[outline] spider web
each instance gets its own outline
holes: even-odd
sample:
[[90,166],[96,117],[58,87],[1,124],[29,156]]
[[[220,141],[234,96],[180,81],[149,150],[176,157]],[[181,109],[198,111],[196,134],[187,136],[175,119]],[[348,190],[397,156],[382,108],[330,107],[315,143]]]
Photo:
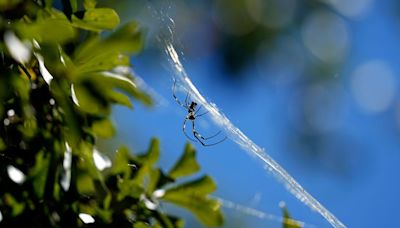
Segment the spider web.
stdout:
[[168,31],[168,35],[164,34],[158,38],[171,66],[172,74],[170,75],[173,80],[177,80],[184,89],[206,110],[207,110],[211,120],[226,134],[231,141],[235,143],[251,156],[262,163],[263,167],[271,173],[272,173],[275,178],[283,184],[288,191],[304,204],[321,215],[334,227],[347,227],[338,219],[317,200],[306,191],[289,173],[272,158],[267,154],[265,150],[257,145],[242,132],[239,128],[235,127],[229,119],[218,109],[217,105],[206,100],[193,83],[190,78],[180,60],[180,58],[174,46],[174,22],[172,18],[165,13],[162,12],[153,8],[149,4],[149,9],[153,11],[153,15],[157,18]]

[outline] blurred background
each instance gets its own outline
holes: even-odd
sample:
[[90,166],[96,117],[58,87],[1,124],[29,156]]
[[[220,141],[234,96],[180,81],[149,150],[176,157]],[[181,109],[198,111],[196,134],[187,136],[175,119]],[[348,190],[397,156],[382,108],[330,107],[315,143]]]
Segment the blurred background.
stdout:
[[[187,72],[202,94],[220,108],[230,120],[288,171],[301,185],[344,223],[349,227],[388,227],[394,225],[400,203],[400,184],[396,176],[400,171],[400,96],[399,92],[400,54],[400,3],[395,0],[378,1],[370,0],[233,0],[119,1],[105,0],[101,3],[118,9],[124,21],[138,20],[146,32],[147,39],[143,53],[133,58],[132,64],[135,72],[141,77],[158,104],[151,109],[136,105],[134,111],[117,107],[114,112],[114,119],[120,132],[115,143],[128,144],[135,153],[144,151],[151,137],[155,136],[161,139],[162,156],[161,165],[167,169],[180,154],[187,139],[182,132],[182,124],[187,112],[173,100],[171,89],[173,70],[169,65],[160,39],[172,39],[181,56]],[[329,227],[328,223],[318,214],[312,211],[297,200],[256,161],[228,139],[224,142],[212,147],[203,147],[197,143],[198,156],[203,172],[211,175],[219,185],[215,196],[280,217],[282,213],[278,203],[285,202],[293,218],[318,227]],[[272,219],[261,219],[238,210],[226,209],[226,227],[281,227],[280,223]],[[206,116],[196,122],[202,134],[211,135],[218,130]],[[193,217],[187,216],[187,227],[201,227]],[[181,91],[177,94],[183,101],[187,93]],[[171,36],[166,31],[168,26],[175,28]]]

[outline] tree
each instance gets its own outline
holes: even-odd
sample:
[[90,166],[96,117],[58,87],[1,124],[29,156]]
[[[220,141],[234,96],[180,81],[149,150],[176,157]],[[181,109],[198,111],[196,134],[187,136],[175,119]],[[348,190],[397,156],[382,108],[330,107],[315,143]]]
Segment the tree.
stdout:
[[186,182],[175,183],[178,178],[195,174],[200,168],[195,158],[195,149],[187,143],[182,156],[167,173],[155,166],[160,152],[158,139],[153,139],[146,153],[133,156],[126,147],[120,147],[112,161],[95,147],[98,138],[112,138],[115,131],[110,119],[112,105],[117,104],[132,107],[131,98],[146,105],[152,105],[151,97],[136,86],[135,77],[130,70],[130,54],[139,52],[143,42],[143,35],[138,24],[131,22],[120,27],[118,14],[111,8],[96,8],[95,0],[76,1],[63,0],[57,9],[51,0],[39,1],[6,0],[0,2],[1,59],[0,92],[0,170],[0,224],[6,226],[19,225],[33,227],[60,227],[105,226],[110,225],[144,227],[148,225],[166,227],[183,227],[183,220],[162,211],[159,206],[160,202],[169,202],[190,210],[206,226],[220,226],[223,221],[219,203],[208,195],[216,190],[216,185],[208,175]]

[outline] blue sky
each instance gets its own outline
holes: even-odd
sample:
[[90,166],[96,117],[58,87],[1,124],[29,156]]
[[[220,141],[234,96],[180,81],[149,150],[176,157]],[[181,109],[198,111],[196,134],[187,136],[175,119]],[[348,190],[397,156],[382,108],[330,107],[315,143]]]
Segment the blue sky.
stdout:
[[[268,76],[277,73],[269,69],[259,72],[256,61],[245,68],[242,74],[254,76],[233,84],[219,67],[220,55],[216,49],[200,56],[196,52],[186,55],[184,51],[202,48],[201,37],[191,42],[183,41],[178,49],[184,54],[183,63],[192,80],[206,98],[217,104],[230,120],[277,161],[308,191],[344,223],[349,227],[387,227],[393,225],[400,199],[400,187],[397,176],[400,170],[400,108],[399,83],[400,23],[395,13],[394,1],[375,2],[361,18],[350,18],[337,14],[345,22],[350,36],[348,56],[343,66],[333,74],[334,88],[321,84],[322,92],[315,86],[304,92],[311,95],[313,115],[304,114],[310,123],[298,123],[298,118],[304,107],[297,102],[296,96],[303,93],[298,86],[302,83],[277,84]],[[218,145],[205,148],[197,144],[198,156],[203,172],[211,175],[218,184],[217,196],[268,213],[280,216],[279,202],[284,201],[295,219],[321,227],[329,227],[328,223],[297,200],[263,168],[262,164],[249,156],[235,144],[228,140]],[[134,111],[123,108],[115,108],[114,117],[120,131],[120,140],[138,151],[144,150],[152,136],[160,137],[163,152],[161,161],[162,167],[169,168],[176,157],[180,154],[187,139],[182,132],[182,124],[187,111],[176,104],[172,97],[172,74],[162,50],[154,56],[154,49],[150,48],[132,60],[134,69],[159,96],[159,105],[149,109],[138,105]],[[280,227],[280,223],[247,215],[227,209],[230,222],[238,220],[250,227]],[[314,153],[297,141],[296,137],[308,124],[322,128],[318,135],[313,135]],[[206,117],[197,122],[200,129],[207,136],[219,130]],[[292,35],[295,41],[301,43],[301,36]],[[374,93],[369,97],[363,93],[369,92]],[[301,74],[296,82],[304,80]],[[316,153],[320,148],[324,153]],[[177,95],[184,97],[184,92]],[[176,34],[178,38],[184,34]]]

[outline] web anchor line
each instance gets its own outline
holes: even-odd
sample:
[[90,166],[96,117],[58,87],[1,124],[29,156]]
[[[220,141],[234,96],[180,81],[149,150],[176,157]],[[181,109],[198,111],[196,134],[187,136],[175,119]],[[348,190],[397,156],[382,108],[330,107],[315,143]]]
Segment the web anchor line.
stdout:
[[168,56],[174,70],[174,78],[179,80],[184,88],[193,96],[195,100],[199,102],[208,112],[212,120],[224,130],[231,140],[237,144],[250,155],[257,158],[259,160],[264,164],[266,169],[272,173],[281,183],[283,183],[287,190],[299,200],[313,210],[317,211],[322,216],[335,228],[347,227],[312,196],[282,167],[261,148],[248,138],[241,130],[234,126],[226,116],[219,110],[215,104],[209,102],[205,99],[194,85],[188,76],[183,66],[180,61],[177,53],[171,42],[164,39],[165,51]]

